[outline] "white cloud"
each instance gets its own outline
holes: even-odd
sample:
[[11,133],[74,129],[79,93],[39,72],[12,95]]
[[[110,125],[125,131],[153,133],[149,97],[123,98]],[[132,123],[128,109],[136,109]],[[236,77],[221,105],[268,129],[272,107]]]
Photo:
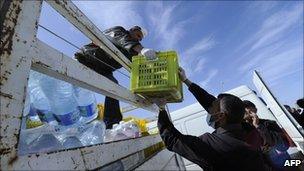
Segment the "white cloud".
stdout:
[[[183,57],[181,61],[181,65],[187,72],[189,77],[191,77],[194,73],[195,72],[201,71],[203,69],[204,65],[207,61],[207,58],[203,54],[214,47],[216,44],[214,39],[213,36],[207,36],[209,37],[205,37],[199,40],[188,48],[188,50],[187,50],[180,55]],[[198,58],[202,58],[198,61],[196,59]]]
[[303,8],[301,6],[295,5],[291,10],[287,10],[278,12],[266,19],[262,25],[261,29],[259,30],[255,36],[256,37],[256,41],[252,46],[250,50],[251,51],[255,50],[279,39],[283,36],[285,31],[292,26],[293,26],[299,22],[303,12]]
[[284,77],[297,72],[303,70],[303,41],[299,41],[288,44],[282,42],[278,42],[271,45],[266,48],[259,51],[249,60],[245,63],[240,65],[239,70],[242,74],[242,75],[249,71],[258,70],[262,72],[264,77],[272,84],[273,84]]
[[298,80],[297,81],[301,83],[303,83],[304,69],[303,67],[296,67],[296,68],[282,72],[281,74],[276,74],[276,76],[272,77],[269,79],[270,83],[269,86],[274,86],[283,82],[286,83],[287,83],[286,80],[282,79],[284,78],[291,75],[295,74],[299,74],[300,72],[300,76]]
[[203,38],[197,42],[190,48],[184,53],[184,54],[187,59],[187,55],[188,57],[188,58],[198,54],[200,53],[200,54],[209,50],[215,46],[215,42],[213,36],[209,36],[204,38]]
[[[290,33],[287,32],[294,27],[300,27],[303,22],[302,19],[303,9],[302,11],[303,6],[298,4],[290,8],[281,10],[270,16],[262,23],[260,28],[253,36],[249,37],[242,47],[249,49],[238,61],[239,67],[239,71],[243,74],[246,72],[251,71],[255,69],[262,71],[264,76],[271,82],[277,82],[277,80],[294,73],[300,71],[298,70],[304,67],[300,64],[303,64],[303,41],[298,41],[297,39],[293,41],[287,40],[286,36]],[[300,37],[304,36],[301,33]]]
[[275,81],[283,77],[294,73],[302,69],[303,69],[303,47],[298,46],[277,54],[277,55],[271,57],[265,60],[261,67],[260,68],[262,72],[263,70],[263,75],[271,82]]
[[116,2],[110,1],[74,1],[74,2],[85,14],[85,15],[89,17],[91,21],[95,24],[102,30],[115,26],[122,26],[126,28],[128,28],[132,26],[137,25],[143,26],[143,18],[136,12],[136,8],[135,3],[137,2],[131,1],[114,1]]
[[[186,32],[187,33],[192,22],[196,20],[196,16],[192,16],[184,19],[179,19],[177,14],[178,14],[177,8],[179,7],[180,2],[174,3],[174,5],[169,6],[164,4],[164,2],[160,1],[151,1],[147,3],[145,10],[147,17],[147,23],[151,29],[152,34],[154,35],[153,40],[158,43],[154,47],[159,49],[157,50],[174,49],[178,51],[179,47],[178,48],[179,43],[183,38]],[[186,70],[188,77],[192,77],[193,71],[197,72],[202,69],[206,61],[206,59],[194,62],[197,57],[201,56],[203,52],[207,51],[213,47],[215,43],[213,36],[209,36],[201,39],[192,45],[189,46],[188,50],[180,53],[180,65]],[[193,64],[194,63],[194,66],[190,66]]]
[[202,71],[202,70],[204,67],[206,63],[207,59],[205,58],[201,58],[198,62],[194,70],[194,72],[198,72]]
[[277,2],[275,1],[253,1],[248,8],[250,9],[248,10],[252,10],[256,12],[257,11],[261,13],[268,12],[269,12],[269,10],[273,9],[277,4]]
[[205,78],[207,79],[205,79],[198,83],[201,85],[201,86],[206,88],[212,79],[217,75],[218,71],[217,69],[212,69],[212,70],[208,72],[208,76]]
[[154,33],[154,39],[158,41],[157,47],[163,49],[176,49],[178,43],[184,35],[186,31],[186,26],[189,26],[189,23],[193,21],[193,18],[187,18],[184,20],[177,20],[176,14],[178,12],[176,8],[178,7],[180,3],[176,3],[173,5],[169,6],[165,6],[163,1],[151,1],[147,3],[146,10],[146,14],[148,17],[148,23],[150,28],[154,29],[150,31]]
[[245,42],[241,44],[239,48],[235,50],[238,51],[245,48],[248,49],[242,58],[249,55],[254,52],[259,50],[259,49],[269,45],[276,42],[283,38],[283,36],[285,36],[287,31],[292,27],[298,24],[299,26],[301,23],[301,17],[303,13],[303,9],[302,11],[303,6],[299,5],[295,5],[292,9],[288,9],[282,10],[270,16],[266,19],[264,21],[261,25],[261,26],[256,33],[252,34]]
[[251,70],[257,67],[266,59],[270,58],[270,57],[278,54],[280,50],[281,47],[282,49],[283,42],[278,42],[271,45],[266,47],[267,48],[262,49],[259,51],[247,57],[248,61],[245,62],[240,64],[238,69],[240,70],[238,71],[245,72]]
[[[193,22],[194,22],[197,16],[193,16],[186,18],[179,19],[177,16],[178,11],[177,8],[181,2],[177,2],[172,5],[165,5],[165,3],[161,1],[137,2],[139,1],[73,1],[91,20],[95,24],[102,30],[115,26],[119,25],[128,28],[135,25],[139,25],[144,27],[148,29],[149,35],[149,39],[154,41],[153,48],[157,50],[165,50],[172,49],[177,50],[179,43],[187,31],[189,26]],[[139,10],[143,10],[146,12],[144,14]]]

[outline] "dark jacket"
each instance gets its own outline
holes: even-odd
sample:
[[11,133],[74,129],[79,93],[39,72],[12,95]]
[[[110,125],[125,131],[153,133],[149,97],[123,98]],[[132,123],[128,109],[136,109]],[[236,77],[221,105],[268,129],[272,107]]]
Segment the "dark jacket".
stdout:
[[[212,103],[217,99],[212,95],[210,94],[195,83],[192,83],[189,87],[189,91],[194,95],[197,100],[208,113],[210,113],[210,110],[212,106]],[[247,132],[247,135],[245,141],[253,146],[257,148],[259,148],[263,145],[263,141],[261,136],[256,134],[260,134],[259,133],[255,127],[248,123],[244,122],[242,124],[243,129]]]
[[[76,53],[75,56],[78,61],[83,64],[94,70],[100,74],[104,75],[106,73],[110,73],[117,69],[121,68],[123,66],[120,64],[102,49],[93,43],[91,43],[84,46],[84,54],[80,53]],[[134,56],[138,54],[137,52],[133,50],[133,47],[141,44],[137,41],[131,40],[129,35],[129,31],[125,30],[123,27],[117,26],[112,28],[108,29],[103,32],[106,35],[107,39],[111,41],[130,61],[132,60],[132,56]]]
[[142,45],[137,41],[131,40],[129,35],[130,33],[122,27],[121,26],[117,26],[106,30],[103,32],[112,43],[124,54],[127,58],[131,60],[132,58],[132,56],[134,56],[138,54],[137,52],[133,50],[133,47],[137,45]]
[[[251,125],[247,123],[242,123],[243,127],[248,134],[248,135],[245,141],[256,147],[259,145],[263,153],[263,156],[265,160],[265,164],[267,164],[267,167],[273,170],[285,170],[283,166],[285,161],[291,158],[287,152],[288,148],[289,148],[289,144],[288,140],[283,131],[278,125],[275,121],[272,121],[264,119],[260,119],[259,127],[256,129]],[[199,102],[206,110],[208,113],[213,101],[216,99],[216,98],[197,85],[193,83],[189,88],[189,89]],[[259,136],[261,138],[257,139],[255,138],[256,130],[258,130]]]
[[[253,170],[260,171],[265,169],[264,166],[262,154],[258,145],[254,143],[250,144],[252,139],[260,139],[258,132],[248,125],[245,125],[251,128],[250,134],[244,128],[243,124],[233,124],[218,128],[212,133],[206,133],[199,137],[181,134],[173,125],[168,118],[166,111],[160,111],[159,115],[158,126],[161,136],[168,150],[175,152],[198,165],[205,170]],[[188,88],[198,100],[203,107],[208,111],[212,103],[216,98],[195,84],[193,84]],[[249,141],[248,137],[251,137]]]
[[265,119],[259,119],[259,124],[257,128],[263,140],[263,146],[262,144],[264,152],[268,148],[274,148],[282,152],[287,151],[289,147],[289,143],[288,140],[283,131],[275,121],[273,121]]
[[199,137],[181,134],[173,125],[170,121],[165,110],[159,113],[158,127],[162,138],[168,150],[175,152],[189,160],[194,163],[199,165],[202,169],[207,170],[248,170],[260,171],[264,170],[264,167],[262,154],[259,150],[244,141],[247,132],[243,130],[241,124],[237,125],[230,125],[224,128],[219,128],[215,130],[212,134],[206,133]]

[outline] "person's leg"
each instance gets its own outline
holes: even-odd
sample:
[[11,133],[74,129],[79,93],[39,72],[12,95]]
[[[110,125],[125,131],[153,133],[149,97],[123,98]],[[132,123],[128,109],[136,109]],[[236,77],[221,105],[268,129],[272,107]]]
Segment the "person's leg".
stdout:
[[[122,114],[120,108],[119,101],[110,97],[105,96],[104,113],[104,121],[106,125],[106,129],[111,129],[113,125],[113,124],[118,123],[122,120]],[[105,75],[103,75],[114,82],[118,84],[118,81],[114,78],[113,73],[108,74]]]

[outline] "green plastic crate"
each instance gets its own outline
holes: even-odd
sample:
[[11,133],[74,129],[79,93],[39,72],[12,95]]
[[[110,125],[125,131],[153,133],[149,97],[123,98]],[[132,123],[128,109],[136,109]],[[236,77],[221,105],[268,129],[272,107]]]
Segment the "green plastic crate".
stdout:
[[166,98],[167,102],[181,102],[183,99],[183,95],[182,84],[178,75],[178,59],[177,55],[175,51],[169,51],[165,52],[157,52],[158,60],[154,61],[150,61],[145,59],[145,57],[141,56],[134,56],[132,59],[131,82],[131,91],[134,93],[140,94],[146,97],[151,98]]

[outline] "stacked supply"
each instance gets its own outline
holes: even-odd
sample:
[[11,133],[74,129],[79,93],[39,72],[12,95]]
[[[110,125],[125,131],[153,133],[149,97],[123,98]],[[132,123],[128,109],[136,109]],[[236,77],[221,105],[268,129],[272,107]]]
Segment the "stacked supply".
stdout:
[[73,92],[73,86],[70,84],[66,82],[59,80],[55,80],[54,84],[49,84],[44,88],[46,89],[50,92],[50,96],[48,96],[49,100],[51,104],[52,110],[54,113],[59,126],[63,126],[67,128],[71,127],[75,124],[78,124],[79,122],[80,117],[80,113],[78,109],[78,105]]
[[141,136],[140,130],[138,126],[134,120],[131,120],[127,122],[122,121],[118,124],[114,124],[113,127],[113,129],[110,129],[106,130],[105,138],[105,142],[116,141],[131,138],[136,138]]
[[[39,115],[40,120],[46,123],[55,124],[56,124],[56,122],[53,113],[52,113],[49,101],[44,92],[46,92],[42,90],[41,82],[45,81],[43,75],[37,72],[33,71],[31,71],[29,80],[28,89],[30,94],[32,107],[35,112],[37,119]],[[50,90],[49,88],[48,92]]]
[[131,120],[133,120],[135,122],[138,127],[140,131],[141,136],[145,136],[149,135],[148,131],[147,124],[148,121],[145,119],[141,119],[133,116],[130,116],[123,118],[123,121],[127,122]]
[[21,132],[20,137],[18,154],[21,155],[25,155],[29,153],[46,152],[62,149],[63,149],[63,146],[55,136],[54,133],[47,123],[43,125],[38,127],[27,129],[22,129]]
[[78,139],[79,139],[84,146],[90,145],[99,144],[104,142],[104,137],[106,129],[105,123],[101,120],[95,120],[89,123],[84,125],[79,132],[80,132]]

